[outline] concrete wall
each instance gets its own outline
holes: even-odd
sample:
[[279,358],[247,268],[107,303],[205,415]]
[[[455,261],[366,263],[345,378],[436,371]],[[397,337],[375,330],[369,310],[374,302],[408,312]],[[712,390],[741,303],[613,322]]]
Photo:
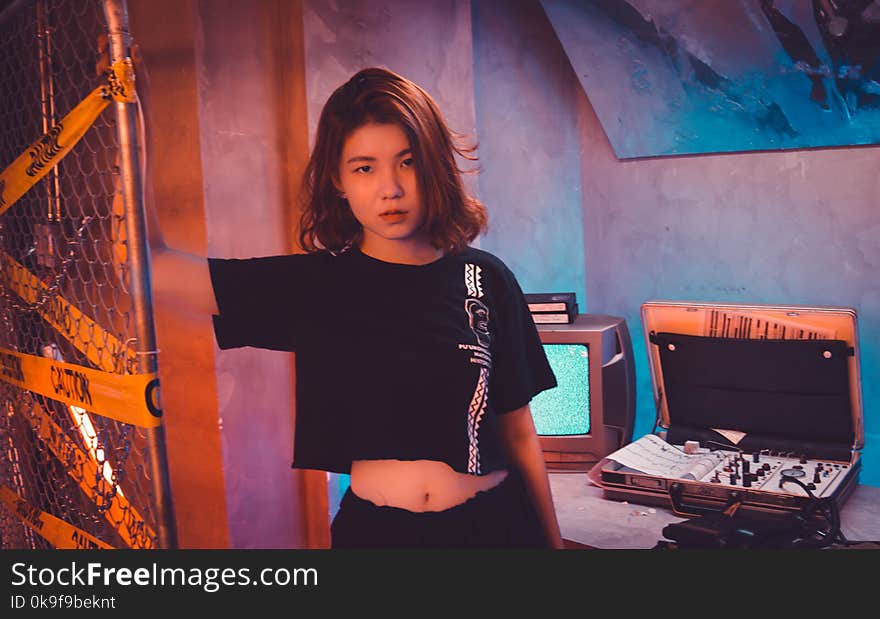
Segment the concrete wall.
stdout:
[[474,116],[472,38],[469,0],[435,0],[431,2],[416,0],[352,0],[345,2],[327,2],[323,0],[303,0],[308,120],[310,143],[324,102],[334,90],[360,69],[372,66],[380,66],[396,72],[416,82],[435,98],[447,122],[453,130],[473,136],[476,128]]
[[[283,66],[276,28],[291,26],[275,2],[239,2],[232,0],[202,0],[199,4],[201,44],[197,61],[201,147],[208,255],[239,258],[288,253],[292,248],[288,223],[293,206],[287,194],[285,140],[304,140],[305,133],[284,135],[292,109],[286,108],[281,75],[286,71],[296,72],[302,68]],[[291,354],[247,348],[215,352],[215,364],[231,546],[237,548],[262,547],[299,547],[302,531],[296,531],[298,507],[295,495],[295,474],[291,470],[294,410]]]
[[481,247],[499,256],[513,270],[525,292],[575,292],[582,313],[591,301],[585,292],[583,217],[576,96],[581,87],[543,10],[535,0],[517,0],[501,3],[490,0],[473,0],[475,95],[481,163],[479,195],[489,209],[489,231],[481,241]]

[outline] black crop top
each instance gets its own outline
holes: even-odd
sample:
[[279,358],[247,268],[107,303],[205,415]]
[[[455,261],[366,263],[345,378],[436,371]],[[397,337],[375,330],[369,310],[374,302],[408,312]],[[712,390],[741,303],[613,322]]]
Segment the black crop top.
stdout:
[[296,352],[296,419],[293,467],[349,473],[351,461],[368,459],[435,460],[447,463],[456,471],[480,475],[508,466],[498,438],[496,416],[526,405],[536,393],[557,386],[518,282],[501,260],[487,252],[470,247],[424,265],[395,264],[374,259],[354,247],[336,255],[326,252],[245,259],[208,259],[219,312],[213,324],[220,349],[249,346]]

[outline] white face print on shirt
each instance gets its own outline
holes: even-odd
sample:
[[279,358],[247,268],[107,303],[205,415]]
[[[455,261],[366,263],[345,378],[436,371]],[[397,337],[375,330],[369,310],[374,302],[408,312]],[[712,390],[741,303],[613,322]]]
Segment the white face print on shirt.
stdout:
[[489,310],[479,299],[469,298],[465,302],[465,309],[468,315],[470,327],[474,334],[478,345],[488,349],[490,345],[489,318]]

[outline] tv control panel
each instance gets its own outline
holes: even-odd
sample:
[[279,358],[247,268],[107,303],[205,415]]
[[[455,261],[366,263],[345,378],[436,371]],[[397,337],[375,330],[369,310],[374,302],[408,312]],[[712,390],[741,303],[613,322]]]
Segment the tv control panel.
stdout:
[[749,454],[738,452],[700,449],[693,451],[684,446],[684,450],[703,456],[699,466],[695,466],[684,478],[731,488],[757,490],[799,496],[809,496],[802,484],[816,497],[830,496],[846,478],[849,470],[849,463],[811,459],[788,452],[778,452],[766,450]]

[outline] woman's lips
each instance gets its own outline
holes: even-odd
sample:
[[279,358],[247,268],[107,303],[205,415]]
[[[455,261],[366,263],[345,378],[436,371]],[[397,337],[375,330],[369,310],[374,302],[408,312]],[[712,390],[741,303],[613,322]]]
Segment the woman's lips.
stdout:
[[401,221],[406,218],[407,211],[390,211],[380,214],[380,218],[387,223],[395,223]]

